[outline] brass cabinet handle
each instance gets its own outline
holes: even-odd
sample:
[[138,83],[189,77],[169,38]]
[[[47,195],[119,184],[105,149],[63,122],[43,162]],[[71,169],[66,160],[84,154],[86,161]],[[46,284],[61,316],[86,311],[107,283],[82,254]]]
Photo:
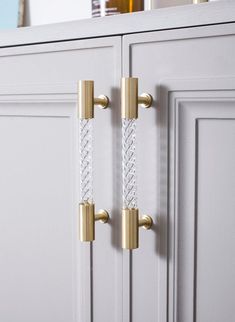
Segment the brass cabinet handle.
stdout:
[[144,93],[139,96],[138,95],[138,78],[122,78],[121,85],[121,105],[122,119],[127,119],[129,120],[138,118],[138,105],[140,104],[142,107],[147,108],[151,107],[152,103],[153,100],[151,95],[147,93]]
[[82,202],[84,203],[80,203],[79,208],[80,220],[80,240],[84,242],[87,241],[91,241],[95,240],[95,221],[100,221],[101,223],[105,223],[109,220],[109,215],[107,211],[102,209],[96,214],[95,213],[95,205],[91,203],[87,202]]
[[86,80],[81,80],[78,84],[78,116],[80,120],[79,128],[80,132],[80,187],[81,201],[79,207],[79,222],[80,240],[92,242],[95,238],[95,221],[99,220],[100,222],[105,223],[109,220],[109,213],[105,210],[101,210],[95,215],[95,205],[93,201],[93,165],[92,152],[93,146],[92,142],[93,140],[92,127],[94,115],[94,106],[98,105],[102,108],[107,108],[109,103],[108,97],[104,95],[101,95],[97,98],[94,97],[94,81]]
[[138,104],[141,104],[143,107],[148,108],[152,105],[153,98],[150,94],[145,93],[138,97],[138,78],[122,78],[121,85],[122,134],[122,156],[123,178],[123,199],[122,222],[122,248],[131,250],[139,247],[139,227],[143,227],[146,229],[150,229],[153,223],[152,217],[146,215],[139,219],[139,212],[137,202],[137,190],[136,167],[136,120],[138,117]]
[[90,80],[80,80],[78,84],[78,111],[79,115],[78,115],[80,119],[90,119],[94,118],[94,106],[97,105],[102,108],[107,108],[109,104],[109,99],[106,95],[101,95],[96,98],[94,96],[94,81]]
[[122,212],[122,245],[124,249],[134,249],[139,247],[139,227],[143,227],[145,229],[150,229],[153,223],[153,221],[151,217],[147,215],[143,215],[140,219],[139,216],[139,211],[136,207],[131,209],[123,209]]

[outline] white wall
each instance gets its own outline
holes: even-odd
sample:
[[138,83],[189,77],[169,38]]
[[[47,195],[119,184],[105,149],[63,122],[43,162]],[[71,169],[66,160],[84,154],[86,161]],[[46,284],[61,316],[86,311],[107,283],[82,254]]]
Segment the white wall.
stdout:
[[45,24],[58,22],[75,20],[89,18],[91,17],[91,0],[25,0],[25,26]]

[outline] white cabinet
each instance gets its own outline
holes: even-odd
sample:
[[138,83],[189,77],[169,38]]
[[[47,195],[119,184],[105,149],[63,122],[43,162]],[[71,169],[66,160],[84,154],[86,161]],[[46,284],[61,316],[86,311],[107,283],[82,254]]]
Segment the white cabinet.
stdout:
[[[118,159],[115,152],[116,142],[119,138],[113,129],[114,119],[118,119],[118,96],[114,89],[118,88],[121,75],[121,37],[111,37],[110,38],[9,48],[0,51],[1,88],[0,93],[1,154],[0,163],[0,231],[1,259],[0,320],[6,322],[25,321],[45,322],[58,321],[89,321],[91,317],[91,304],[96,321],[113,321],[116,316],[115,308],[118,296],[121,292],[121,250],[117,244],[118,232],[114,232],[113,225],[118,214],[115,187],[116,172]],[[78,227],[77,213],[79,197],[78,189],[79,175],[77,99],[77,81],[84,78],[94,79],[96,96],[103,93],[109,96],[112,102],[112,109],[106,111],[96,110],[94,128],[95,140],[94,161],[95,159],[94,186],[97,208],[106,207],[112,216],[110,225],[96,225],[96,242],[91,248],[89,244],[80,244],[78,237]],[[112,296],[115,288],[117,295]]]
[[[234,321],[233,301],[235,285],[234,264],[235,222],[234,218],[235,170],[235,99],[235,28],[234,3],[228,2],[178,8],[78,22],[76,32],[70,23],[1,33],[0,66],[0,227],[0,320],[6,322],[121,322],[183,322]],[[138,195],[140,213],[152,215],[155,224],[150,231],[140,230],[140,248],[132,251],[121,250],[121,238],[122,182],[120,80],[122,76],[139,78],[139,93],[148,91],[154,98],[153,107],[147,110],[140,108],[137,133]],[[96,240],[92,243],[80,243],[78,236],[79,171],[77,100],[77,82],[82,79],[95,80],[95,96],[105,94],[111,99],[110,109],[104,110],[95,109],[94,128],[94,197],[97,209],[104,208],[110,212],[110,220],[107,225],[96,224]],[[172,17],[175,11],[174,21],[167,26],[161,20],[167,14]],[[140,18],[147,23],[142,29],[136,22]],[[217,13],[213,20],[210,14]]]

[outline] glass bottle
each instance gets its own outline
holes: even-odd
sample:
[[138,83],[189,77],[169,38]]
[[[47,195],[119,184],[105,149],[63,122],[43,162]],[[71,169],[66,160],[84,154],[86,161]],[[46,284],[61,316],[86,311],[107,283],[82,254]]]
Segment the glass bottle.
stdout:
[[105,16],[110,15],[114,15],[122,13],[126,13],[145,10],[144,9],[144,0],[92,0],[92,16],[95,17]]

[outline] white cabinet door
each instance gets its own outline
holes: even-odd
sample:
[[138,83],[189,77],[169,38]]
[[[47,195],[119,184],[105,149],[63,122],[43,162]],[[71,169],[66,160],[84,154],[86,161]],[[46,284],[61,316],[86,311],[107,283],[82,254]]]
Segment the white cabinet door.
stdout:
[[11,100],[6,99],[0,101],[0,144],[1,148],[0,169],[0,189],[1,193],[0,201],[1,217],[0,215],[1,265],[0,316],[1,320],[9,322],[18,321],[75,321],[76,295],[76,246],[75,242],[76,236],[75,230],[76,224],[76,200],[74,174],[76,174],[76,130],[73,103],[61,103],[51,98],[49,102],[44,95],[45,102],[41,102],[41,98],[30,97],[30,101],[16,97]]
[[176,321],[198,321],[202,322],[213,321],[217,322],[222,321],[232,322],[235,318],[234,308],[235,286],[235,221],[234,217],[235,207],[235,113],[235,78],[224,80],[219,80],[212,82],[200,80],[200,84],[194,83],[184,84],[183,89],[174,84],[170,96],[170,126],[172,130],[170,137],[171,146],[169,151],[172,158],[170,165],[172,172],[174,167],[175,175],[170,177],[172,189],[170,195],[171,207],[169,212],[171,221],[175,220],[176,227],[175,244],[175,266],[171,268],[174,276]]
[[[6,322],[90,322],[121,321],[122,307],[122,254],[118,235],[113,226],[118,226],[120,216],[118,200],[115,192],[118,179],[118,162],[116,148],[118,140],[116,121],[118,113],[118,94],[121,66],[121,37],[66,42],[1,49],[0,54],[0,233],[0,320]],[[94,195],[97,209],[104,208],[110,212],[111,221],[106,225],[96,224],[96,241],[92,244],[79,242],[78,235],[79,171],[77,101],[77,83],[78,79],[90,79],[95,81],[95,95],[104,94],[110,97],[112,107],[104,111],[97,109],[95,113],[94,128]]]
[[234,148],[235,132],[235,85],[235,24],[193,28],[148,33],[124,37],[124,76],[139,77],[139,93],[148,92],[154,96],[154,107],[148,110],[140,109],[139,118],[138,151],[139,173],[138,190],[141,212],[147,213],[153,216],[155,224],[151,232],[141,231],[140,248],[132,252],[126,259],[127,274],[129,281],[132,322],[164,322],[183,322],[234,321],[235,255],[234,251],[235,233],[234,201],[235,189],[235,152]]

